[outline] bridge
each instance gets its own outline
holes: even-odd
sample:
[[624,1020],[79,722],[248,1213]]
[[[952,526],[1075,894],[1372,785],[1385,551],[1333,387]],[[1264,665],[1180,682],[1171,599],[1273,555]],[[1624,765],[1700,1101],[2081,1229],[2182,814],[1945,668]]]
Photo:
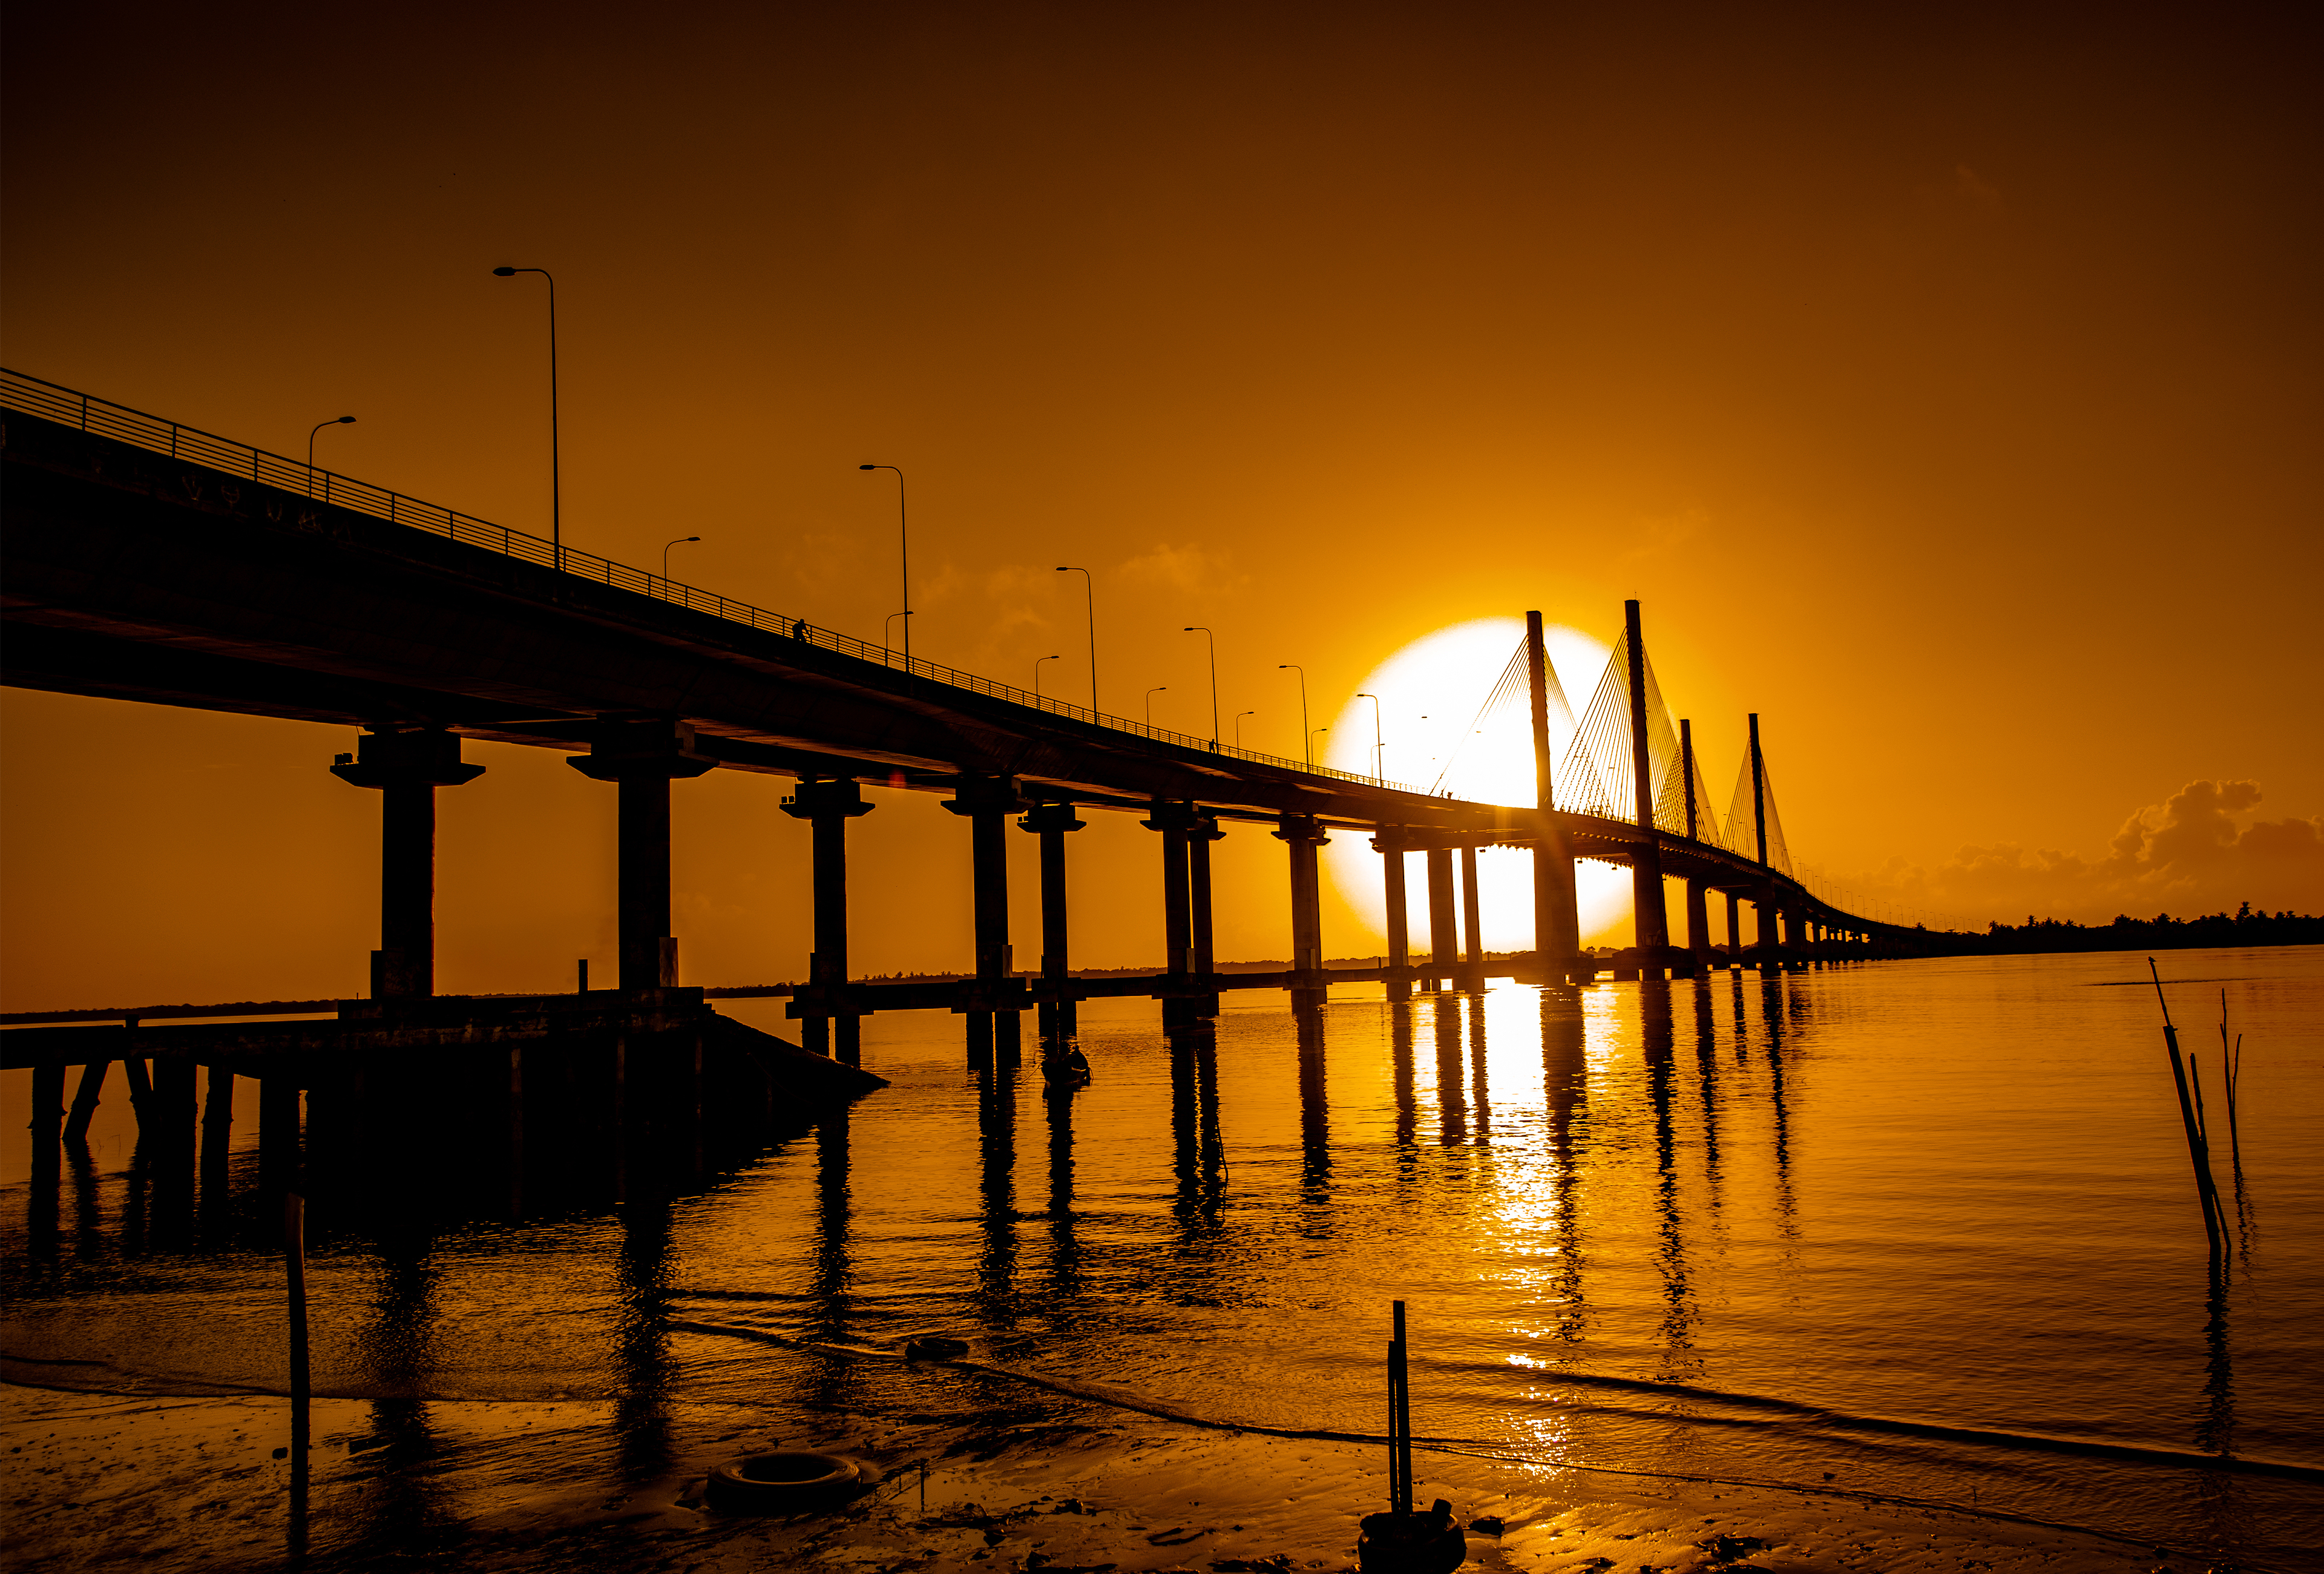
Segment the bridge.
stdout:
[[[1286,988],[1305,1023],[1336,983],[1380,982],[1393,999],[1509,975],[1552,986],[1594,982],[1607,964],[1581,949],[1573,870],[1585,858],[1633,870],[1637,944],[1610,959],[1615,977],[1646,980],[1911,953],[1938,938],[1844,912],[1807,888],[1793,870],[1757,728],[1723,816],[1714,810],[1683,718],[1674,724],[1647,658],[1637,603],[1628,604],[1625,640],[1577,719],[1546,657],[1537,613],[1479,714],[1479,727],[1526,727],[1536,768],[1533,804],[1499,805],[1221,745],[1014,689],[14,372],[0,372],[4,681],[17,687],[360,727],[359,745],[328,768],[382,801],[382,927],[367,998],[105,1006],[0,1015],[0,1069],[32,1069],[37,1217],[53,1220],[60,1143],[86,1129],[111,1063],[122,1066],[160,1177],[191,1177],[198,1121],[203,1195],[223,1185],[235,1076],[259,1080],[261,1175],[287,1187],[314,1133],[357,1179],[383,1162],[447,1171],[489,1164],[521,1213],[527,1187],[611,1164],[614,1196],[640,1163],[703,1176],[706,1151],[739,1152],[798,1113],[883,1084],[859,1065],[861,1017],[881,1010],[945,1009],[963,1015],[971,1065],[1014,1064],[1029,1010],[1045,1046],[1065,1045],[1084,998],[1148,996],[1173,1033],[1198,1032],[1232,988]],[[618,978],[565,995],[440,996],[434,987],[436,795],[482,774],[461,753],[468,738],[552,749],[616,793]],[[682,986],[669,912],[673,785],[721,769],[789,781],[780,809],[811,836],[812,951],[804,983]],[[847,829],[885,791],[937,793],[962,820],[973,877],[974,955],[953,979],[864,981],[848,968]],[[1087,977],[1072,968],[1065,898],[1069,838],[1085,812],[1132,813],[1156,833],[1167,966],[1157,974]],[[1276,972],[1222,970],[1213,952],[1210,844],[1231,824],[1262,826],[1286,847],[1292,967]],[[1333,833],[1366,835],[1380,855],[1389,945],[1378,967],[1324,966],[1316,853]],[[1531,852],[1536,947],[1495,963],[1481,949],[1475,857],[1487,846]],[[1010,821],[1040,840],[1040,968],[1019,971],[1010,947],[1007,841]],[[717,1014],[712,1000],[787,995],[800,1047]],[[1407,865],[1420,855],[1430,952],[1412,954]],[[1683,881],[1683,928],[1674,944],[1665,879]],[[1727,944],[1712,944],[1711,898],[1724,899]],[[65,1071],[84,1069],[68,1113]]]
[[[1393,994],[1482,976],[1473,864],[1481,846],[1524,847],[1533,854],[1536,947],[1514,970],[1550,982],[1594,979],[1602,964],[1582,954],[1574,900],[1575,859],[1626,865],[1635,872],[1637,948],[1617,960],[1618,976],[1687,976],[1725,962],[1775,967],[1848,947],[1855,956],[1909,951],[1924,935],[1836,910],[1794,875],[1757,732],[1725,815],[1715,813],[1683,718],[1674,728],[1629,603],[1625,640],[1577,721],[1545,655],[1536,614],[1486,709],[1525,709],[1536,748],[1537,801],[1527,808],[1476,802],[1193,737],[1015,689],[13,372],[0,373],[0,455],[7,482],[5,681],[17,686],[363,727],[358,752],[331,768],[383,800],[383,940],[373,963],[374,999],[432,997],[434,796],[482,773],[460,756],[466,737],[555,749],[618,793],[619,986],[675,989],[679,974],[669,916],[671,783],[724,768],[794,781],[781,809],[812,828],[814,951],[805,985],[737,986],[715,995],[788,993],[809,1047],[853,1061],[862,1014],[945,1005],[964,1014],[972,1055],[1013,1048],[1026,1009],[1053,1035],[1072,1032],[1074,1003],[1098,994],[1150,994],[1174,1026],[1212,1015],[1222,989],[1283,986],[1310,1005],[1334,982],[1379,979]],[[864,788],[939,793],[964,821],[973,875],[975,954],[967,977],[944,984],[862,982],[847,971],[846,823],[874,808]],[[1064,876],[1066,840],[1083,810],[1135,813],[1158,833],[1167,967],[1144,980],[1074,978],[1067,949]],[[1264,825],[1287,846],[1292,968],[1283,974],[1220,974],[1212,957],[1208,844],[1233,822]],[[1381,854],[1389,937],[1385,967],[1323,968],[1315,851],[1332,831],[1367,833]],[[1010,817],[1040,838],[1043,934],[1038,975],[1011,968],[1004,843]],[[1406,862],[1423,855],[1432,952],[1416,959],[1408,944]],[[1684,929],[1674,945],[1664,878],[1684,881]],[[1708,903],[1726,900],[1729,945],[1713,948]],[[1561,759],[1548,740],[1553,711],[1572,732]],[[1756,940],[1739,941],[1742,903],[1755,910]]]

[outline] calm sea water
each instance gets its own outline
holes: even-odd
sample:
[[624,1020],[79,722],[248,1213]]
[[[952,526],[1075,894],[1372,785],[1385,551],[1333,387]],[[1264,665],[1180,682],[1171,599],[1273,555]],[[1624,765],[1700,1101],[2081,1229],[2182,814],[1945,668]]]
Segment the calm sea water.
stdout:
[[[770,1393],[761,1346],[667,1329],[668,1322],[749,1324],[802,1338],[883,1343],[925,1329],[981,1336],[1042,1371],[1111,1384],[1220,1421],[1379,1432],[1388,1301],[1409,1304],[1416,1430],[1529,1459],[1860,1487],[2227,1549],[2280,1567],[2324,1542],[2324,1477],[2202,1468],[2197,1454],[2324,1467],[2324,950],[2171,953],[2163,967],[2186,1042],[2199,1053],[2236,1239],[2216,1290],[2143,956],[1934,960],[1642,986],[1338,1001],[1303,1026],[1273,994],[1229,1009],[1209,1040],[1166,1042],[1147,1003],[1091,1006],[1083,1024],[1095,1083],[1065,1096],[1032,1074],[964,1070],[957,1017],[927,1013],[870,1019],[863,1058],[895,1085],[694,1195],[525,1223],[449,1221],[384,1235],[320,1227],[313,1268],[318,1392],[470,1398],[677,1394],[878,1412],[891,1377],[862,1365]],[[27,1256],[23,1185],[6,1191],[7,1354],[191,1385],[280,1387],[279,1263],[254,1246],[156,1245],[118,1136],[68,1194],[58,1259]],[[2242,1048],[2239,1179],[2229,1163],[2218,1030],[2221,993]]]

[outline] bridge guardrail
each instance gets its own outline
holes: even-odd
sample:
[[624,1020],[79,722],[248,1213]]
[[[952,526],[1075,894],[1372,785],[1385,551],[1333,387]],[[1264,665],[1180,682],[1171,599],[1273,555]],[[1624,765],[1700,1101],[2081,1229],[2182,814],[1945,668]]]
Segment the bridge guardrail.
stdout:
[[909,676],[1179,747],[1323,777],[1432,797],[1416,787],[1244,749],[1090,709],[918,658],[604,559],[276,455],[12,370],[0,368],[0,408],[13,409],[204,467],[497,552],[906,672]]

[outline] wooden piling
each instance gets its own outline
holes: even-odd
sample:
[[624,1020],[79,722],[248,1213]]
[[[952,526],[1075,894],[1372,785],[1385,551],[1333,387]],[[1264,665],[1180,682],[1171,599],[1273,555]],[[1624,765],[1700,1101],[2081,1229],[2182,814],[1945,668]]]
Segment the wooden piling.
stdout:
[[32,1073],[32,1180],[35,1188],[52,1192],[60,1181],[62,1125],[67,1113],[64,1103],[65,1066],[61,1063],[36,1064]]
[[2196,1109],[2192,1100],[2174,1024],[2171,1021],[2154,959],[2150,957],[2150,971],[2164,1016],[2163,1032],[2181,1116],[2183,1129],[2194,1171],[2209,1245],[2215,1256],[2223,1245],[2220,1209]]
[[99,1105],[101,1093],[111,1062],[107,1060],[97,1060],[84,1066],[62,1133],[65,1141],[85,1142],[93,1116]]
[[284,1239],[289,1356],[290,1423],[290,1457],[294,1527],[302,1528],[310,1434],[310,1381],[303,1195],[296,1189],[287,1190],[284,1199]]

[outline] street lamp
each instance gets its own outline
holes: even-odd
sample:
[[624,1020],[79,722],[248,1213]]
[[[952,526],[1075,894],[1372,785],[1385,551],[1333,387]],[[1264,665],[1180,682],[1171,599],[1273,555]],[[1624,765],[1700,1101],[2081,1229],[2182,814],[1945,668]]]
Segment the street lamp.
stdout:
[[1384,782],[1383,754],[1384,750],[1380,723],[1380,708],[1378,697],[1370,694],[1360,693],[1355,697],[1371,699],[1374,705],[1376,741],[1375,747],[1375,782]]
[[1203,625],[1188,625],[1181,632],[1202,632],[1205,634],[1210,661],[1211,698],[1213,720],[1213,743],[1214,747],[1220,740],[1220,734],[1215,659],[1215,636],[1212,630]]
[[889,469],[897,475],[899,482],[899,576],[903,591],[902,600],[905,610],[899,615],[904,618],[903,650],[908,673],[909,661],[910,610],[909,606],[908,519],[906,510],[905,476],[900,468],[892,465],[863,464],[858,468],[864,471]]
[[1233,720],[1234,745],[1239,751],[1241,747],[1240,737],[1240,721],[1243,717],[1259,714],[1255,709],[1235,714]]
[[1314,747],[1314,739],[1329,734],[1330,728],[1325,727],[1312,729],[1307,736],[1309,762],[1312,769]]
[[1308,714],[1304,667],[1291,662],[1278,665],[1278,670],[1292,670],[1299,674],[1303,737],[1306,741],[1305,764],[1312,769],[1314,763],[1312,735],[1308,729]]
[[1167,686],[1158,686],[1146,690],[1145,700],[1145,717],[1146,724],[1148,727],[1152,727],[1151,708],[1151,696],[1156,693],[1167,691]]
[[1042,662],[1062,659],[1058,655],[1054,654],[1038,658],[1033,667],[1033,692],[1037,701],[1040,696],[1040,675],[1039,669]]
[[1081,573],[1084,576],[1091,681],[1092,711],[1100,711],[1094,633],[1093,581],[1089,570],[1084,568],[1060,566],[1055,571]]
[[495,276],[508,278],[521,273],[539,273],[548,282],[548,301],[551,394],[552,458],[552,552],[555,567],[562,570],[560,473],[558,452],[558,385],[553,278],[546,269],[501,266],[492,270]]
[[669,579],[669,558],[671,548],[678,544],[684,544],[699,542],[703,539],[697,535],[682,538],[678,538],[667,543],[663,550],[663,560],[662,578],[666,582]]
[[315,472],[314,455],[315,439],[321,430],[332,425],[355,423],[357,419],[350,414],[320,421],[310,431],[307,468],[309,471],[309,495],[311,500],[314,495],[314,481]]

